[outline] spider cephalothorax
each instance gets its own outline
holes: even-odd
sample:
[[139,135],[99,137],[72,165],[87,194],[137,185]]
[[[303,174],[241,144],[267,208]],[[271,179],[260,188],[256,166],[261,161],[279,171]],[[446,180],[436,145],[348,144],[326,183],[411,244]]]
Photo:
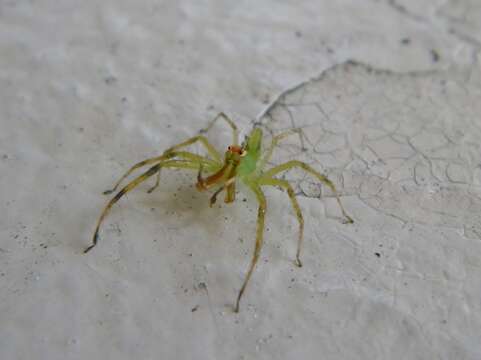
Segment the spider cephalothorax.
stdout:
[[[151,192],[159,185],[161,168],[189,169],[198,171],[196,187],[199,191],[205,191],[216,186],[218,187],[209,200],[211,207],[216,201],[217,197],[222,191],[226,192],[224,200],[227,204],[235,201],[235,188],[237,179],[241,181],[255,194],[259,204],[257,222],[255,250],[247,273],[236,300],[235,311],[238,312],[241,298],[248,283],[259,257],[263,242],[264,225],[267,203],[261,187],[268,186],[274,186],[286,190],[299,223],[299,231],[298,244],[295,262],[297,266],[302,267],[300,256],[302,246],[304,223],[303,217],[293,189],[289,182],[274,176],[293,168],[299,168],[312,175],[332,190],[340,207],[346,223],[354,222],[345,212],[333,183],[325,176],[319,173],[307,164],[300,161],[294,160],[266,169],[267,164],[277,143],[285,137],[300,130],[290,130],[273,137],[270,145],[265,152],[261,152],[262,136],[261,128],[254,128],[242,145],[238,145],[238,130],[234,123],[225,114],[220,113],[203,132],[207,132],[218,119],[223,119],[231,126],[233,133],[233,142],[227,149],[223,158],[202,134],[191,138],[166,150],[162,155],[139,162],[123,175],[113,188],[103,193],[109,194],[115,191],[124,179],[137,169],[147,165],[152,165],[148,170],[124,186],[105,207],[96,225],[92,243],[83,253],[90,251],[98,243],[100,225],[114,204],[125,194],[152,176],[157,175],[156,184],[147,191]],[[209,156],[202,156],[186,151],[179,150],[200,141],[206,150]],[[202,173],[211,174],[204,178]]]

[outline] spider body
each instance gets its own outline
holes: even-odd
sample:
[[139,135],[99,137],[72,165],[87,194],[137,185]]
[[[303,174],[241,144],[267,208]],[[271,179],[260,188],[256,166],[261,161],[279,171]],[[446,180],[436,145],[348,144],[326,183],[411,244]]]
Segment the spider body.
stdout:
[[[117,190],[120,184],[135,170],[148,165],[152,165],[149,169],[125,185],[106,205],[98,220],[93,237],[92,243],[83,253],[89,252],[98,243],[100,226],[113,205],[125,194],[152,176],[157,175],[156,184],[147,191],[152,192],[159,184],[161,168],[191,169],[198,172],[196,186],[198,191],[206,191],[217,185],[217,189],[210,198],[210,206],[216,203],[217,197],[221,192],[225,191],[224,203],[231,203],[235,201],[236,180],[241,180],[255,195],[259,204],[257,218],[256,239],[254,253],[249,267],[235,304],[234,311],[238,313],[240,301],[258,260],[263,243],[264,224],[267,207],[266,199],[262,190],[263,186],[275,186],[286,190],[299,223],[299,234],[295,265],[302,267],[300,256],[302,246],[304,223],[303,216],[292,187],[286,180],[275,178],[278,174],[293,168],[300,168],[316,178],[322,183],[330,188],[334,194],[345,219],[345,223],[353,223],[352,217],[348,216],[343,207],[334,185],[329,179],[315,170],[307,164],[296,160],[292,160],[266,170],[266,166],[278,142],[289,135],[300,131],[290,130],[273,137],[270,145],[263,153],[262,148],[262,129],[254,128],[242,145],[238,145],[238,131],[236,125],[224,113],[220,113],[201,133],[205,133],[214,125],[217,120],[222,119],[232,128],[233,140],[222,158],[220,154],[208,141],[202,134],[191,138],[166,150],[162,155],[139,162],[128,170],[115,185],[113,189],[103,192],[109,194]],[[179,150],[198,142],[202,143],[209,156],[202,156],[186,151]],[[211,174],[204,178],[203,173]]]
[[244,155],[241,159],[238,171],[238,176],[243,179],[247,177],[253,173],[257,168],[258,170],[257,164],[261,155],[262,132],[260,128],[254,128],[252,132],[249,135],[247,139],[244,151],[245,151]]
[[222,185],[211,199],[211,206],[215,203],[217,194],[226,189],[225,203],[230,203],[235,201],[235,180],[238,178],[249,186],[256,174],[258,161],[261,154],[260,152],[262,139],[262,132],[260,128],[255,128],[247,138],[245,143],[241,146],[234,144],[229,146],[225,154],[223,167],[217,172],[205,179],[202,178],[200,170],[196,186],[199,191],[203,191],[214,185],[218,184]]

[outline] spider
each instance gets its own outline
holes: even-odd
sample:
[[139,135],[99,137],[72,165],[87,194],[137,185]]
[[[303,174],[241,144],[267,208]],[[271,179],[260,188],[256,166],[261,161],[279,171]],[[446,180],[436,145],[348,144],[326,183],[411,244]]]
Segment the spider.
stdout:
[[[87,253],[98,244],[100,226],[114,204],[127,193],[149,178],[156,175],[155,185],[148,190],[148,194],[159,186],[161,168],[191,169],[198,172],[196,185],[197,191],[205,191],[218,185],[218,188],[209,199],[211,208],[216,202],[217,197],[221,192],[225,191],[224,203],[231,203],[235,201],[236,189],[236,180],[242,181],[255,195],[259,204],[258,209],[255,247],[253,255],[242,285],[238,293],[234,308],[235,313],[239,312],[239,304],[258,260],[263,243],[264,224],[267,205],[265,196],[262,190],[263,186],[275,186],[286,190],[299,224],[299,230],[295,263],[299,267],[303,267],[300,257],[303,240],[304,224],[303,216],[293,188],[288,181],[274,177],[277,175],[292,168],[300,168],[317,179],[332,190],[345,219],[343,223],[353,223],[352,218],[347,214],[342,205],[334,184],[325,176],[319,173],[306,163],[296,160],[292,160],[268,169],[265,168],[278,142],[287,136],[299,131],[299,129],[289,130],[272,137],[270,145],[265,152],[261,152],[262,130],[256,126],[247,137],[241,146],[238,141],[239,136],[237,127],[229,117],[223,113],[219,113],[200,134],[203,134],[210,130],[217,120],[222,119],[231,127],[233,136],[232,145],[228,146],[223,158],[204,135],[195,136],[166,150],[162,155],[144,160],[131,167],[110,190],[105,191],[104,194],[110,194],[116,191],[122,182],[135,170],[148,165],[152,165],[148,170],[125,185],[107,204],[103,210],[97,222],[91,245],[83,251]],[[181,149],[196,143],[202,144],[209,156],[201,156]],[[204,177],[204,172],[210,175]]]

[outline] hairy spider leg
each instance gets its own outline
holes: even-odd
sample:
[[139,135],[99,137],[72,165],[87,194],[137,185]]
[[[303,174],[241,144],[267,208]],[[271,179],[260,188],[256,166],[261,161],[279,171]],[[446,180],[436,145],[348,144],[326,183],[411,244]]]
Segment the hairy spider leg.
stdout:
[[200,130],[200,133],[205,133],[209,131],[215,124],[219,119],[222,119],[226,121],[228,125],[232,128],[233,137],[233,141],[232,145],[238,145],[238,137],[239,137],[238,133],[238,129],[234,122],[224,113],[220,112],[209,124],[206,128]]
[[254,192],[259,203],[257,222],[255,247],[252,259],[246,276],[245,277],[243,284],[238,294],[234,310],[237,314],[239,311],[239,306],[241,298],[245,290],[254,269],[258,260],[263,243],[263,235],[264,231],[265,215],[267,207],[266,199],[264,194],[258,185],[254,184],[250,184],[249,186],[253,192]]
[[268,179],[273,177],[279,173],[297,167],[302,169],[308,173],[314,176],[325,185],[329,187],[335,196],[338,204],[340,208],[345,219],[344,223],[354,223],[353,219],[347,214],[342,204],[338,193],[332,181],[312,168],[312,167],[305,163],[297,160],[292,160],[274,167],[263,173],[261,181],[266,178]]
[[[117,190],[117,189],[123,181],[126,178],[135,170],[144,166],[152,164],[177,157],[179,157],[187,160],[203,162],[210,165],[216,164],[216,162],[209,159],[189,152],[183,151],[169,151],[171,152],[166,152],[162,155],[144,160],[132,166],[117,182],[112,189],[104,191],[103,194],[107,195],[112,193]],[[156,182],[156,186],[155,186],[147,192],[151,192],[158,185]]]
[[102,223],[112,207],[120,198],[143,182],[152,176],[159,172],[162,167],[172,168],[187,169],[198,169],[200,165],[199,163],[194,161],[176,160],[166,160],[168,161],[161,162],[155,165],[150,168],[145,172],[130,182],[119,191],[107,204],[103,210],[98,220],[93,237],[92,243],[89,247],[84,250],[84,254],[88,252],[98,243],[99,237],[99,230]]
[[294,189],[292,187],[287,181],[279,179],[273,178],[263,178],[259,183],[259,185],[268,186],[278,186],[287,190],[287,193],[291,202],[291,204],[295,212],[299,225],[299,230],[298,243],[296,255],[296,259],[295,263],[298,267],[302,267],[302,263],[300,259],[300,255],[303,242],[304,226],[304,221],[301,209],[295,195]]

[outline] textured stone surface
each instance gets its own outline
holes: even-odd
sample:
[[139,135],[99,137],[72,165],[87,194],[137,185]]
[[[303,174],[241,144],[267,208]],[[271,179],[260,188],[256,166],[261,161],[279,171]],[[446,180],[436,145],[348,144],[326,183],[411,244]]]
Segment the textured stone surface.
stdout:
[[[83,359],[87,358],[146,359],[480,359],[481,322],[481,154],[481,80],[479,63],[481,7],[477,1],[273,1],[110,1],[59,2],[45,1],[0,1],[0,213],[0,358],[5,359]],[[254,197],[242,188],[236,204],[208,207],[208,195],[195,192],[195,173],[164,171],[159,189],[148,195],[144,184],[120,201],[104,224],[99,246],[86,256],[81,252],[89,243],[96,220],[106,200],[102,193],[131,165],[193,135],[221,109],[234,117],[245,134],[255,125],[263,127],[266,136],[298,126],[303,135],[288,137],[277,149],[273,163],[301,158],[329,176],[339,189],[344,204],[356,223],[344,226],[331,192],[300,172],[292,171],[284,175],[294,184],[305,218],[304,268],[293,266],[298,226],[286,194],[274,188],[265,190],[269,202],[264,250],[237,316],[231,309],[252,253],[257,209]],[[230,131],[219,125],[208,135],[221,149],[229,143]]]

